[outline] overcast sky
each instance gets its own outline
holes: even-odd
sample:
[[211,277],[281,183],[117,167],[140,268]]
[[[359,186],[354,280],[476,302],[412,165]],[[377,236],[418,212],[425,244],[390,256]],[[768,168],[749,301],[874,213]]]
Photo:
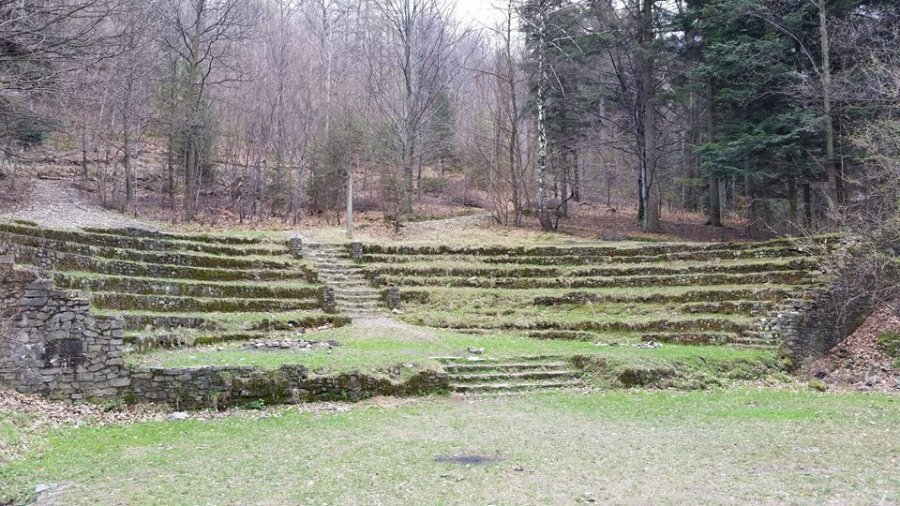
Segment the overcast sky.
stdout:
[[456,16],[463,21],[470,22],[481,23],[491,25],[502,19],[503,13],[494,7],[495,4],[505,4],[504,0],[456,0]]

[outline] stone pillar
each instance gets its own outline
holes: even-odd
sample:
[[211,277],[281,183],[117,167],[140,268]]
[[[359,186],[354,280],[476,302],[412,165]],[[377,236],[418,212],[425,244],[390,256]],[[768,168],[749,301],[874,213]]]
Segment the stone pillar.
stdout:
[[363,256],[363,248],[361,242],[352,242],[351,245],[351,257],[353,261],[358,262],[362,262]]
[[290,250],[292,255],[297,258],[303,258],[303,249],[302,238],[298,237],[290,238]]
[[337,309],[334,289],[330,287],[326,286],[322,289],[321,296],[321,301],[323,310],[327,313],[336,313]]
[[400,291],[398,287],[388,287],[385,291],[385,298],[387,306],[390,310],[396,309],[400,309],[401,305]]

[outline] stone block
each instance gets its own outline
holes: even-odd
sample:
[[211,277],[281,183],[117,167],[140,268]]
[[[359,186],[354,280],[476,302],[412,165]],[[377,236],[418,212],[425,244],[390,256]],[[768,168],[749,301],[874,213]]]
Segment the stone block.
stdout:
[[37,308],[45,306],[49,300],[45,297],[27,297],[22,300],[22,305],[28,308]]
[[131,384],[131,379],[126,376],[116,378],[108,381],[109,386],[118,388],[128,386]]

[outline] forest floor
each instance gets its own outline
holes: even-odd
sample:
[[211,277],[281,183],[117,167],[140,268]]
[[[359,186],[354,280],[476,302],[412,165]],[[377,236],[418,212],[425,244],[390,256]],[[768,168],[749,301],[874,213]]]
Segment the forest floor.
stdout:
[[[104,177],[100,161],[91,162],[91,178],[85,179],[81,174],[81,151],[72,148],[72,139],[54,139],[29,154],[29,161],[14,171],[0,171],[0,216],[14,215],[18,218],[49,226],[66,227],[91,226],[165,228],[191,230],[300,230],[339,228],[344,222],[343,212],[301,213],[290,219],[269,215],[263,209],[247,203],[248,216],[242,217],[231,201],[221,196],[204,195],[193,224],[181,225],[181,198],[176,194],[172,199],[165,195],[159,169],[164,160],[162,148],[151,143],[144,147],[142,157],[135,161],[137,184],[136,206],[124,213],[114,210],[122,208],[122,190],[117,167],[110,166]],[[432,236],[444,226],[453,225],[457,228],[484,227],[498,222],[489,206],[490,198],[486,193],[471,189],[466,190],[459,176],[430,174],[431,178],[446,182],[441,188],[418,196],[412,213],[397,230],[378,208],[377,188],[359,188],[355,226],[369,237],[387,240],[417,240],[422,236]],[[747,240],[742,220],[737,216],[726,216],[726,227],[708,227],[704,214],[680,211],[666,207],[662,209],[662,234],[642,234],[633,202],[608,202],[571,202],[569,216],[559,220],[554,237],[617,241],[630,239],[695,241],[712,242]],[[540,231],[540,226],[535,216],[525,216],[521,229],[527,231]],[[220,187],[214,194],[226,192]],[[476,206],[463,206],[462,201]]]

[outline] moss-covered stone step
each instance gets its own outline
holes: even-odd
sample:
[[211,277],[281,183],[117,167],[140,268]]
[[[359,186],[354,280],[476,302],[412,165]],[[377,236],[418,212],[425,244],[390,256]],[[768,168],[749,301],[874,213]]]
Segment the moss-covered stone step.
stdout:
[[701,265],[673,266],[654,266],[648,265],[616,268],[600,267],[567,269],[542,267],[504,268],[476,267],[396,266],[389,265],[373,267],[366,270],[368,277],[375,276],[428,277],[478,277],[511,278],[568,277],[604,277],[650,275],[670,275],[712,273],[722,273],[731,274],[807,270],[815,269],[817,262],[807,259],[788,261],[757,262],[742,264],[727,264],[709,263]]
[[196,315],[178,315],[145,313],[109,312],[95,311],[101,314],[112,314],[121,316],[124,321],[126,331],[153,329],[175,329],[179,328],[203,330],[220,330],[222,327],[221,323],[208,317]]
[[498,321],[487,319],[465,320],[438,319],[431,321],[422,321],[418,323],[430,326],[454,330],[461,329],[480,329],[529,331],[552,330],[589,331],[601,333],[624,332],[700,331],[720,331],[741,334],[751,329],[751,322],[726,318],[698,317],[694,319],[674,320],[664,319],[632,322],[628,321],[581,321],[575,322],[546,320],[529,322],[525,321]]
[[469,374],[507,372],[550,371],[571,368],[571,363],[561,360],[539,361],[514,361],[500,362],[490,361],[466,363],[453,361],[445,362],[444,369],[449,373],[458,375]]
[[314,285],[284,286],[245,282],[241,283],[233,283],[197,282],[173,279],[99,275],[83,272],[54,272],[53,278],[58,287],[69,289],[77,289],[95,292],[113,292],[149,295],[162,295],[190,297],[250,298],[255,299],[275,298],[284,299],[320,299],[323,287]]
[[538,390],[548,390],[582,388],[585,383],[579,379],[571,379],[569,380],[559,380],[516,382],[478,383],[455,383],[451,381],[450,386],[451,390],[458,393],[477,394],[499,394],[515,392],[524,392]]
[[733,332],[655,332],[641,334],[641,339],[646,342],[652,342],[691,345],[716,345],[733,344],[738,342],[742,339],[741,334]]
[[91,306],[101,309],[111,310],[170,312],[252,313],[273,311],[280,312],[299,310],[316,309],[320,307],[320,302],[316,299],[255,299],[233,298],[207,298],[117,293],[96,292],[91,295]]
[[195,346],[210,345],[261,340],[280,339],[303,339],[307,334],[297,332],[305,329],[300,328],[291,332],[249,331],[227,332],[226,331],[214,332],[203,331],[199,332],[168,332],[164,330],[149,333],[145,331],[125,333],[124,342],[133,345],[138,353],[150,351],[160,348],[176,349]]
[[126,312],[111,310],[96,310],[98,314],[121,316],[124,320],[126,331],[146,331],[158,329],[191,329],[204,332],[209,331],[235,332],[252,331],[270,332],[299,330],[331,325],[338,327],[350,324],[350,319],[342,315],[327,314],[319,311],[304,313],[243,313],[239,319],[234,319],[233,315],[188,313],[176,314],[132,311]]
[[81,255],[57,252],[22,246],[18,246],[11,252],[15,257],[16,262],[58,271],[84,271],[102,274],[157,278],[170,278],[203,281],[264,281],[287,280],[304,280],[311,283],[318,283],[318,274],[306,265],[299,265],[291,270],[271,269],[239,270],[235,269],[193,267],[159,264],[152,264],[130,261],[104,259]]
[[45,239],[70,242],[86,245],[106,247],[132,249],[143,251],[181,251],[220,255],[240,256],[245,255],[279,255],[288,253],[288,246],[282,242],[268,244],[264,243],[253,245],[235,246],[211,243],[136,237],[128,235],[84,231],[80,230],[66,230],[43,228],[36,226],[24,226],[13,224],[0,224],[0,233],[6,233]]
[[102,228],[89,228],[83,229],[88,232],[117,236],[162,239],[180,241],[200,242],[217,244],[242,245],[246,245],[261,244],[267,241],[259,237],[239,236],[233,236],[199,233],[195,234],[187,233],[173,233],[159,232],[142,229],[132,228],[118,228],[114,229]]
[[509,372],[498,372],[471,374],[454,374],[451,378],[451,385],[467,385],[493,383],[500,383],[509,384],[513,382],[517,382],[547,381],[551,380],[568,382],[573,380],[577,380],[579,376],[568,369],[560,369],[558,370],[544,370]]
[[[779,301],[797,294],[797,289],[779,288],[763,288],[731,289],[702,289],[687,291],[680,293],[667,293],[625,294],[607,293],[601,294],[586,292],[573,292],[560,296],[539,296],[532,299],[535,306],[548,306],[572,304],[577,305],[591,303],[595,304],[610,303],[680,303],[753,300],[762,301]],[[413,300],[421,296],[410,294],[408,300]],[[402,301],[406,290],[400,292]]]
[[[671,243],[639,244],[623,246],[564,246],[512,247],[500,246],[466,247],[445,245],[439,246],[390,245],[378,244],[363,244],[363,254],[425,255],[461,255],[478,257],[489,256],[523,256],[540,257],[563,256],[606,256],[664,255],[688,252],[732,252],[744,250],[757,250],[769,248],[791,248],[803,253],[797,239],[777,239],[772,241],[760,242],[705,243]],[[829,240],[824,236],[813,240],[820,242]],[[351,251],[352,245],[346,245],[347,252]]]
[[286,258],[282,260],[255,258],[248,258],[244,256],[229,256],[192,253],[146,251],[122,248],[93,246],[72,242],[44,239],[13,234],[1,234],[0,238],[11,241],[16,245],[65,253],[146,263],[196,267],[242,269],[289,269],[299,264],[295,261]]
[[772,312],[776,305],[775,301],[743,300],[739,301],[693,302],[679,305],[679,310],[685,313],[728,314],[762,315]]
[[729,274],[720,273],[647,276],[636,276],[581,278],[488,278],[381,276],[381,283],[386,285],[401,286],[467,287],[474,288],[516,288],[521,289],[544,288],[582,288],[627,287],[711,285],[762,285],[766,284],[799,285],[812,282],[810,273],[806,271],[776,271],[772,272]]
[[480,360],[472,361],[468,359],[452,358],[439,359],[448,373],[451,389],[460,393],[500,393],[551,388],[567,388],[583,386],[582,373],[575,369],[570,362],[558,357],[523,357],[518,359],[498,360]]
[[561,340],[582,341],[589,342],[596,341],[602,337],[600,333],[588,331],[551,329],[549,330],[538,330],[526,332],[526,336],[534,339],[555,340]]
[[626,256],[594,255],[589,254],[579,255],[523,256],[496,255],[472,256],[455,254],[437,255],[375,254],[364,255],[361,260],[366,264],[392,265],[397,266],[413,263],[444,261],[454,261],[501,265],[551,266],[618,265],[670,262],[765,259],[788,258],[812,258],[813,251],[808,252],[792,247],[764,247],[756,249],[693,251],[659,254],[635,254]]
[[301,318],[291,317],[283,317],[275,316],[264,318],[256,322],[249,326],[249,330],[274,331],[285,331],[318,327],[326,325],[331,325],[339,327],[351,324],[351,319],[344,315],[324,314],[310,315]]

